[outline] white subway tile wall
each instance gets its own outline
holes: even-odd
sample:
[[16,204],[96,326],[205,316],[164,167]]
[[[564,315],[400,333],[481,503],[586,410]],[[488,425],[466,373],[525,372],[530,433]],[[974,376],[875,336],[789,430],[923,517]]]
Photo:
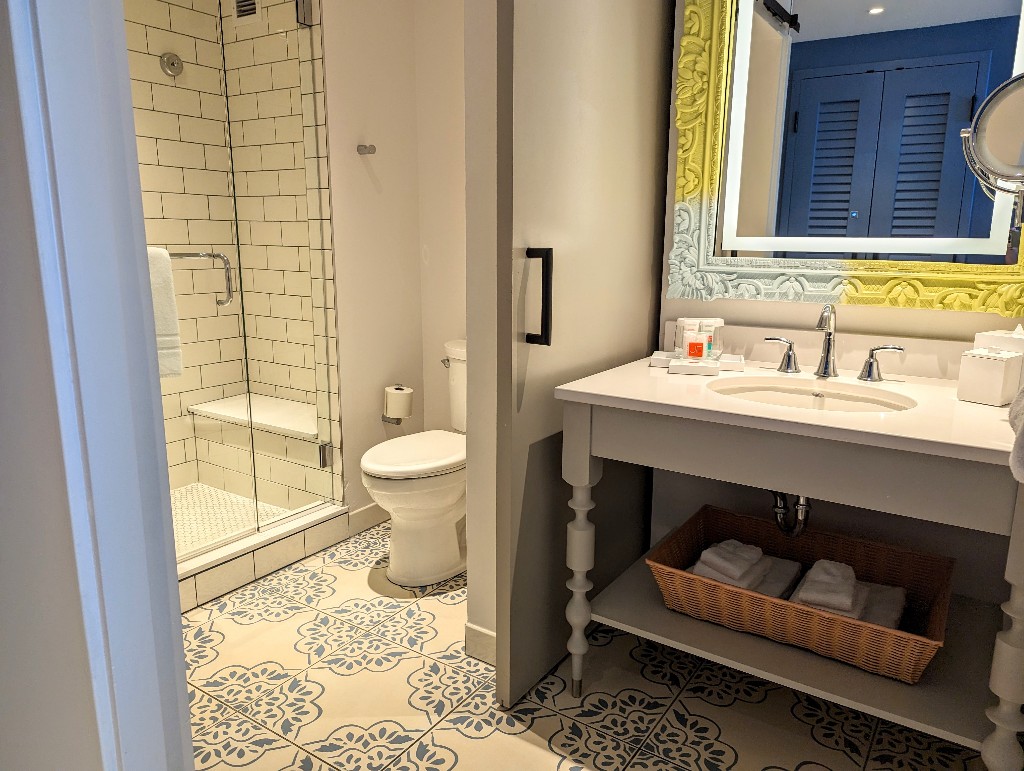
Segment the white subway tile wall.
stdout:
[[[199,482],[292,509],[330,498],[342,500],[337,378],[329,369],[337,366],[331,230],[320,26],[298,27],[293,0],[271,0],[263,5],[261,20],[236,27],[230,3],[222,20],[217,0],[125,0],[125,15],[147,240],[175,251],[218,251],[229,255],[245,299],[223,308],[215,303],[223,294],[223,273],[213,262],[175,261],[174,270],[184,362],[183,376],[161,380],[171,487]],[[333,468],[320,469],[318,444],[278,437],[281,447],[254,448],[248,430],[189,415],[189,405],[248,391],[317,405],[320,441],[333,445]],[[172,79],[159,68],[159,55],[170,50],[185,62],[182,74]]]

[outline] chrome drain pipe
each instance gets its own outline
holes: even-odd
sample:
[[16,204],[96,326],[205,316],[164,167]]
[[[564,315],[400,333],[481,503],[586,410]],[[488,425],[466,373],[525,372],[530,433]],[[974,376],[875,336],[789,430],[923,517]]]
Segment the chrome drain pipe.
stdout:
[[794,510],[791,511],[788,496],[784,493],[776,491],[770,491],[774,498],[773,512],[777,526],[786,535],[792,537],[799,536],[804,530],[807,524],[811,509],[810,500],[804,495],[797,496],[797,501]]

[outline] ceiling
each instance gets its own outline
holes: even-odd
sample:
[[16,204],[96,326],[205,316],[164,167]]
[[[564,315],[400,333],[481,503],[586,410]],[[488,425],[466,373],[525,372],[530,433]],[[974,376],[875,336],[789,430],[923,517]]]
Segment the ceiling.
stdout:
[[[1021,15],[1021,0],[793,0],[792,5],[800,17],[801,32],[794,36],[794,42],[799,42],[905,29],[951,24],[981,19]],[[885,12],[875,15],[868,14],[871,7],[883,7]]]

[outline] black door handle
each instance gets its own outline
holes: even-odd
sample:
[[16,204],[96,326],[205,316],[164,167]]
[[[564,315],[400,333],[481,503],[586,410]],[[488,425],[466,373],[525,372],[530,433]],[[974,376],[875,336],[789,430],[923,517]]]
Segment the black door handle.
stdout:
[[542,294],[541,317],[541,333],[527,333],[525,339],[527,344],[550,346],[552,333],[552,288],[553,266],[553,248],[527,248],[526,255],[528,259],[542,259]]

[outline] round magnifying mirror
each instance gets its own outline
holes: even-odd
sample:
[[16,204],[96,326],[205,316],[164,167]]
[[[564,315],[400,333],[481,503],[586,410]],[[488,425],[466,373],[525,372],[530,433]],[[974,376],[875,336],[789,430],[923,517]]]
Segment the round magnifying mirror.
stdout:
[[976,158],[990,175],[1006,180],[1024,180],[1024,73],[1014,77],[999,86],[983,103],[972,124],[972,143]]

